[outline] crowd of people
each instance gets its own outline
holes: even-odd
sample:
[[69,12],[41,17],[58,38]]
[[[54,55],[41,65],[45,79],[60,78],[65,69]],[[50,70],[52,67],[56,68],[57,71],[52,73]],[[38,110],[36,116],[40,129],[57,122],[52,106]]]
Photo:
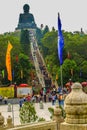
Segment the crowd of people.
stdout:
[[54,104],[55,106],[56,100],[59,101],[59,105],[64,105],[64,98],[66,97],[63,97],[67,95],[67,90],[65,89],[61,89],[61,88],[60,86],[57,90],[56,88],[46,90],[45,86],[44,88],[42,88],[38,94],[34,94],[30,95],[28,92],[28,95],[24,97],[20,98],[19,103],[20,109],[25,101],[36,103],[40,103],[41,101],[45,103],[47,102],[51,102],[53,106]]

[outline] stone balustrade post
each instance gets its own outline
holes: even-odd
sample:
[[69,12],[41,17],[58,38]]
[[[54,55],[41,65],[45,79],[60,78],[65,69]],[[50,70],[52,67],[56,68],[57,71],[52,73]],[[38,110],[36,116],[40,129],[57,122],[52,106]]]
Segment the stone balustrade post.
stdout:
[[0,111],[0,127],[4,127],[4,118],[1,113]]
[[67,96],[65,99],[65,111],[66,115],[65,122],[63,123],[61,123],[60,128],[60,130],[87,130],[87,94],[82,91],[82,85],[79,83],[77,82],[75,83],[71,86],[72,90]]
[[54,107],[54,112],[52,120],[57,122],[57,124],[58,130],[60,130],[60,123],[65,121],[64,120],[64,119],[62,115],[62,110],[59,106],[59,103],[56,103],[59,101],[56,101],[55,108]]
[[7,111],[10,112],[12,111],[11,103],[8,103],[8,106]]
[[9,115],[7,119],[7,125],[5,125],[9,128],[12,128],[13,126],[12,119],[13,118]]

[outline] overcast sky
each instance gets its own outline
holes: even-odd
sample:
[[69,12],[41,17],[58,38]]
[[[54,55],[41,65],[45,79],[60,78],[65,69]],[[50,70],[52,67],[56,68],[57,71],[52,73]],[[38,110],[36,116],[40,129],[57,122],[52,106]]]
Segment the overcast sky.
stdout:
[[84,32],[85,31],[87,30],[87,0],[0,0],[0,33],[9,32],[13,32],[17,26],[19,17],[20,12],[21,13],[23,13],[23,5],[25,4],[29,4],[30,6],[30,13],[32,13],[34,15],[35,21],[38,27],[40,27],[41,24],[45,25],[43,26],[48,25],[51,29],[54,26],[57,30],[57,15],[59,11],[60,13],[60,14],[62,25],[62,29],[66,31],[80,31],[80,30],[82,27]]

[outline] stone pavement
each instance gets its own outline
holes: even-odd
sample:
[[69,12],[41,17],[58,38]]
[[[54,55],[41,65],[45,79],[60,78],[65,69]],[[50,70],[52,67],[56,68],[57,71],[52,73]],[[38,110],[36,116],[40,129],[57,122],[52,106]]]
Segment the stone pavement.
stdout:
[[[19,111],[19,104],[14,104],[10,106],[14,109],[12,110],[14,111],[8,112],[8,105],[0,105],[0,111],[5,118],[5,123],[6,125],[6,120],[9,115],[12,117],[14,124],[15,125],[20,125],[21,123],[20,124]],[[55,107],[51,105],[53,104],[50,102],[46,103],[43,103],[44,107],[44,109],[40,109],[39,103],[35,103],[34,106],[35,104],[35,109],[38,117],[42,118],[42,117],[46,119],[46,121],[49,121],[50,119],[51,114],[50,113],[48,110],[49,107]]]

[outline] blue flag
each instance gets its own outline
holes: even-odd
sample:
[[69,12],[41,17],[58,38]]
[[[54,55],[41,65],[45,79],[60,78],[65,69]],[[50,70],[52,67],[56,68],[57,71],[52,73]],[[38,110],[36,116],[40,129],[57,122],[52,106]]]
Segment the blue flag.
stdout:
[[58,55],[60,63],[61,66],[63,63],[63,51],[64,45],[64,41],[62,33],[61,26],[62,26],[59,14],[58,15]]

